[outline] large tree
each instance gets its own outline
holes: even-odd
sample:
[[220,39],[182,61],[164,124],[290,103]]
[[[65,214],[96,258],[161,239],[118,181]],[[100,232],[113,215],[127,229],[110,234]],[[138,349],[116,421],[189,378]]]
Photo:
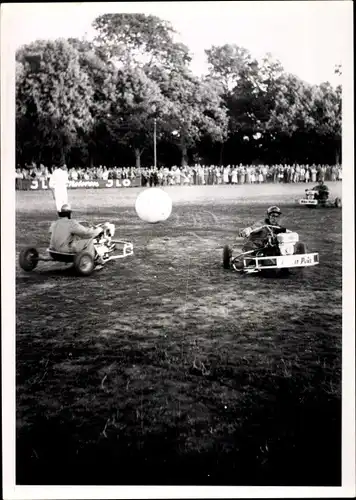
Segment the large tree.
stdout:
[[160,88],[167,104],[167,110],[162,119],[162,128],[166,133],[166,137],[175,142],[181,151],[181,161],[182,165],[186,164],[188,157],[188,150],[196,145],[200,139],[207,136],[214,142],[222,142],[226,136],[228,121],[225,108],[220,96],[220,88],[216,81],[207,79],[200,79],[193,75],[189,69],[181,67],[177,70],[169,72],[157,71],[153,78],[159,82]]
[[222,46],[213,46],[209,49],[205,49],[209,70],[209,74],[213,77],[217,78],[222,84],[226,95],[237,85],[237,83],[242,80],[250,80],[252,84],[256,77],[256,70],[258,66],[257,60],[253,58],[250,52],[246,49],[235,44],[226,44]]
[[222,96],[228,109],[229,121],[229,137],[225,148],[236,157],[237,150],[241,161],[250,161],[262,155],[268,160],[276,161],[286,159],[293,162],[304,150],[307,157],[322,160],[339,155],[341,136],[341,89],[334,89],[328,84],[314,86],[306,83],[296,76],[285,72],[279,61],[274,59],[271,54],[267,54],[261,61],[257,62],[246,49],[233,45],[222,45],[206,50],[211,78],[219,79],[223,86]]
[[111,109],[111,100],[116,87],[116,75],[117,71],[111,62],[107,60],[104,53],[91,42],[84,40],[71,38],[67,41],[77,50],[79,59],[79,64],[81,68],[87,76],[92,90],[92,96],[90,104],[90,112],[93,119],[92,125],[80,139],[77,143],[76,148],[88,163],[92,165],[95,160],[100,161],[100,157],[109,145],[111,150],[115,145],[116,140],[110,136],[108,129],[108,125],[111,120],[110,107]]
[[115,86],[110,97],[110,112],[107,118],[107,127],[111,137],[116,137],[117,141],[133,150],[135,156],[136,166],[139,167],[141,155],[145,147],[152,144],[153,120],[158,116],[166,112],[166,102],[161,93],[159,86],[147,76],[141,68],[128,66],[116,71],[115,80]]
[[86,73],[81,69],[77,50],[64,40],[60,39],[53,41],[38,41],[19,49],[16,55],[16,59],[23,67],[18,73],[16,88],[17,106],[17,123],[18,143],[35,140],[39,156],[47,149],[46,160],[58,162],[65,162],[67,154],[79,135],[84,133],[90,128],[92,121],[90,110],[93,91]]
[[330,84],[312,85],[291,74],[283,74],[279,80],[274,100],[274,106],[270,113],[270,118],[266,125],[267,130],[273,139],[271,147],[276,146],[276,140],[281,146],[284,141],[284,149],[288,149],[290,154],[296,159],[304,155],[305,160],[316,161],[333,161],[340,154],[341,142],[341,88],[334,89]]
[[[125,137],[130,139],[130,145],[135,141],[136,162],[140,154],[139,144],[144,145],[149,134],[148,125],[152,131],[152,117],[157,117],[160,134],[165,133],[170,142],[176,140],[182,154],[182,163],[186,162],[188,148],[194,146],[202,136],[207,135],[214,140],[223,140],[226,132],[226,114],[221,104],[216,82],[208,81],[202,82],[189,71],[190,54],[186,46],[174,40],[175,32],[169,23],[154,16],[146,16],[142,14],[107,14],[96,19],[93,25],[97,32],[95,43],[120,70],[118,74],[123,83],[121,89],[121,97],[116,101],[121,108],[120,120],[115,123],[122,123],[122,127],[127,127]],[[132,95],[137,95],[137,101],[130,99]],[[114,111],[114,116],[118,116],[118,112]]]
[[[226,44],[221,46],[213,46],[205,51],[209,69],[209,78],[217,80],[221,85],[221,97],[226,107],[229,120],[228,131],[226,137],[228,144],[235,144],[242,141],[242,138],[247,135],[252,136],[255,131],[256,119],[257,94],[259,90],[259,83],[258,62],[252,56],[248,50],[235,44]],[[220,163],[223,163],[223,154],[225,143],[222,143],[220,150]]]
[[97,47],[111,60],[117,65],[125,66],[132,65],[136,66],[158,65],[167,68],[175,68],[178,60],[181,65],[188,64],[191,60],[188,49],[184,44],[174,41],[175,32],[170,23],[152,15],[136,14],[105,14],[95,19],[93,26],[97,33],[94,42]]

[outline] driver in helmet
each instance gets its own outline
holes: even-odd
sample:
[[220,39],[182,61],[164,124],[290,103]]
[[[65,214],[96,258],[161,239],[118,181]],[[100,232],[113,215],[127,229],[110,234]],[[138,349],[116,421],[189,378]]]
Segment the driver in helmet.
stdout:
[[329,197],[329,190],[327,185],[325,185],[323,180],[319,180],[318,184],[311,190],[316,192],[315,198],[319,201],[321,205],[325,205]]
[[265,245],[268,234],[268,230],[262,226],[269,225],[275,227],[271,228],[274,234],[277,234],[290,231],[280,225],[280,220],[282,213],[278,206],[270,206],[267,211],[267,215],[265,219],[261,221],[258,221],[252,225],[246,228],[242,229],[239,233],[239,237],[246,238],[246,242],[244,245],[244,251],[254,250],[261,247]]
[[71,218],[72,211],[69,205],[67,203],[61,207],[59,214],[59,219],[52,223],[49,230],[51,234],[50,245],[50,250],[56,252],[75,253],[79,253],[84,250],[95,256],[94,239],[102,232],[102,228],[87,228],[75,220]]

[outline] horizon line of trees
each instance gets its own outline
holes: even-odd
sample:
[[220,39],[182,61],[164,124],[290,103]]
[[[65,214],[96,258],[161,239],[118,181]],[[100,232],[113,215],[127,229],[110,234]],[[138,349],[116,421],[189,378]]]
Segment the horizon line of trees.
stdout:
[[[22,164],[33,161],[48,164],[64,163],[77,166],[142,164],[153,165],[153,132],[155,123],[157,142],[157,159],[159,165],[185,164],[189,162],[209,164],[256,163],[341,163],[341,113],[342,97],[341,84],[335,88],[328,82],[312,85],[285,71],[280,62],[268,54],[259,63],[246,48],[230,44],[205,49],[209,69],[207,75],[198,78],[190,69],[191,56],[188,47],[175,41],[175,31],[169,23],[156,17],[139,14],[106,14],[93,21],[97,36],[91,41],[75,39],[39,40],[18,49],[16,56],[16,145],[17,163]],[[340,75],[342,70],[338,64],[334,72]]]

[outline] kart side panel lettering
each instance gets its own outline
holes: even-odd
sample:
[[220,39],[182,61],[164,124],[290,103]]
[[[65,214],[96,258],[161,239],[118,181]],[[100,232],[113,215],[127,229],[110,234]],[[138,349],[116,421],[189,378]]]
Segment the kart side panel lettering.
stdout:
[[312,263],[312,259],[309,257],[302,257],[300,261],[301,264],[308,264]]
[[294,265],[305,265],[312,264],[314,261],[312,256],[303,256],[294,260]]

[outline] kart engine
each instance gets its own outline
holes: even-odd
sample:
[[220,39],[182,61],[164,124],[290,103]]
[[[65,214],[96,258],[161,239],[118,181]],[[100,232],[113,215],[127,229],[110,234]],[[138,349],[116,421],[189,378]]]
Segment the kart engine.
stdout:
[[317,194],[315,190],[305,190],[306,195],[306,199],[310,200],[314,200],[315,199],[315,195]]
[[293,255],[294,253],[295,245],[299,240],[299,236],[297,233],[293,232],[288,232],[290,233],[282,233],[277,235],[277,239],[279,248],[281,255]]
[[110,246],[113,237],[115,233],[115,225],[111,223],[107,222],[101,225],[101,226],[103,230],[101,237],[97,241],[99,245],[103,245],[107,247]]
[[114,236],[115,232],[115,225],[111,223],[107,222],[105,223],[104,223],[102,227],[103,227],[104,231],[104,236],[108,238],[112,238]]

